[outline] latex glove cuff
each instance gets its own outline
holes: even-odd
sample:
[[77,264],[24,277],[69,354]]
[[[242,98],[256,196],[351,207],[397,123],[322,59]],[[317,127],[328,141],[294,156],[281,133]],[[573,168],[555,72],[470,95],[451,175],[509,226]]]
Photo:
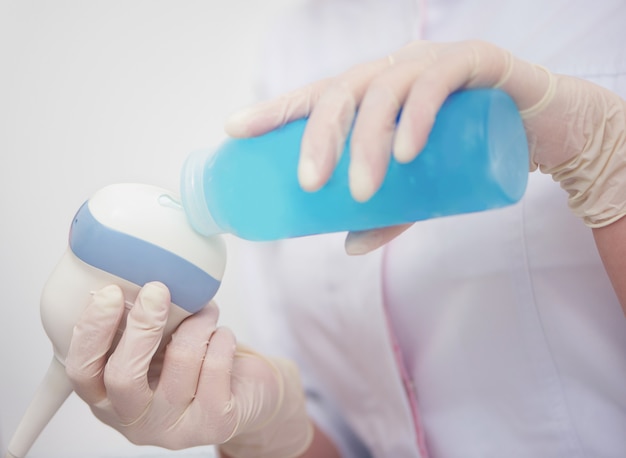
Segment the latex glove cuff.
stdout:
[[313,427],[306,410],[306,402],[304,392],[297,367],[291,361],[274,358],[267,358],[255,353],[255,357],[262,358],[275,372],[280,391],[275,412],[266,422],[237,434],[232,438],[220,446],[221,450],[234,458],[244,458],[248,457],[263,458],[295,458],[305,452],[309,447],[313,438]]
[[568,204],[573,213],[582,218],[586,225],[592,228],[607,226],[626,215],[626,102],[615,104],[613,100],[604,99],[606,115],[589,127],[596,131],[594,135],[588,137],[589,143],[579,155],[555,167],[540,167],[542,172],[551,174],[554,180],[560,183],[561,187],[569,193]]

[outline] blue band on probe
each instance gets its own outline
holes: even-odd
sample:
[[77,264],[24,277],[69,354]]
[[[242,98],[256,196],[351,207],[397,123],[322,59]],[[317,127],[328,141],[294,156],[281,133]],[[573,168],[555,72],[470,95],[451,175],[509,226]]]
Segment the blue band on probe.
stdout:
[[78,211],[73,220],[69,237],[69,244],[74,254],[85,263],[141,286],[151,281],[160,281],[169,288],[172,302],[191,313],[201,310],[215,295],[220,285],[219,281],[195,265],[175,254],[158,246],[135,237],[110,228],[99,222],[90,211],[86,201]]

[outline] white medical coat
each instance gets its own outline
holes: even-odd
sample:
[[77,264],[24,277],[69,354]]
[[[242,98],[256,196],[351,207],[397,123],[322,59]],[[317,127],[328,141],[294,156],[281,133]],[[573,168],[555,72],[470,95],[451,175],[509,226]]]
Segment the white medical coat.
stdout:
[[[344,234],[333,234],[265,244],[246,244],[241,261],[250,272],[245,278],[254,346],[265,351],[294,358],[301,367],[314,419],[337,443],[345,456],[468,458],[626,457],[626,320],[601,263],[590,230],[567,209],[567,195],[549,176],[531,173],[527,193],[519,204],[500,210],[420,222],[384,248],[362,257],[348,257],[343,250]],[[478,38],[493,42],[551,70],[592,80],[626,97],[626,2],[574,0],[443,0],[423,2],[404,0],[314,0],[285,18],[270,39],[264,61],[263,96],[274,96],[315,79],[336,74],[357,62],[382,57],[415,38],[445,41]]]

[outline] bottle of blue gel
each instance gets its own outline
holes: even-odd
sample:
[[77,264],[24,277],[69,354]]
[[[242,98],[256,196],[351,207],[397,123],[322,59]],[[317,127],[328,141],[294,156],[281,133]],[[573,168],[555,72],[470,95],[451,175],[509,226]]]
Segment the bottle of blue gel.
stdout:
[[426,146],[416,159],[404,165],[392,159],[382,187],[371,199],[363,203],[354,200],[348,188],[349,138],[335,171],[325,186],[314,192],[303,191],[297,180],[297,169],[301,140],[306,123],[305,119],[292,122],[281,128],[258,137],[245,139],[229,139],[213,152],[202,151],[190,154],[184,165],[181,180],[181,197],[190,225],[201,234],[231,233],[241,238],[256,241],[266,241],[324,233],[372,229],[433,218],[499,208],[516,203],[524,193],[528,177],[528,146],[523,124],[515,104],[506,93],[491,88],[460,91],[449,96],[440,110]]

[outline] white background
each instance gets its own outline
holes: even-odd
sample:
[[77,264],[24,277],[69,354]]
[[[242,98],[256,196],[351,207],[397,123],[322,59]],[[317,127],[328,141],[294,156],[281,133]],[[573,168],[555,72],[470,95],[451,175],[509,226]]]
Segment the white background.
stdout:
[[[177,190],[180,167],[189,151],[217,145],[224,137],[222,126],[227,114],[255,100],[254,83],[263,33],[284,9],[293,6],[296,0],[114,1],[0,1],[0,291],[0,451],[4,454],[11,436],[47,368],[52,351],[39,319],[39,297],[41,289],[66,247],[69,224],[78,207],[97,189],[115,182],[142,182]],[[156,448],[133,446],[115,431],[97,421],[78,397],[72,395],[41,435],[29,457],[65,457],[196,456],[207,455],[207,450],[171,452]],[[245,336],[245,322],[237,312],[235,276],[236,264],[229,263],[218,299],[222,309],[223,322]],[[237,249],[232,239],[228,239],[229,250]]]

